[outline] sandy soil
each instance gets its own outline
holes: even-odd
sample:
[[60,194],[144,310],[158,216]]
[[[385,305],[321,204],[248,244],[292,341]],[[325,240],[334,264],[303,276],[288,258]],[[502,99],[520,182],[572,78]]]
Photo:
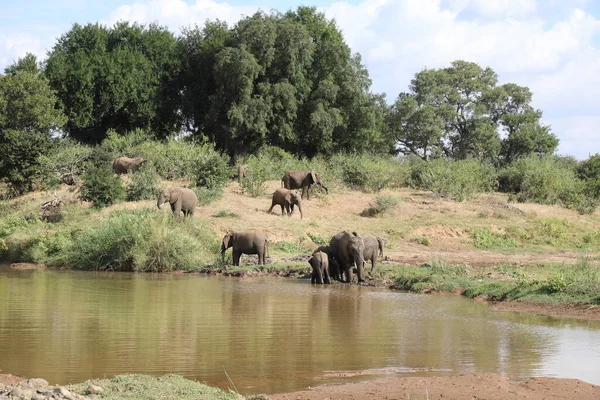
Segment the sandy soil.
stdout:
[[362,382],[339,385],[325,385],[302,391],[267,396],[273,400],[300,400],[309,399],[313,400],[360,399],[429,399],[485,399],[489,400],[522,399],[563,399],[596,400],[600,399],[600,387],[576,379],[532,378],[519,382],[510,381],[508,377],[496,374],[487,373],[483,374],[468,374],[456,376],[430,377],[399,377],[381,378]]
[[18,384],[18,383],[26,380],[25,378],[8,374],[4,374],[0,373],[0,384],[8,385],[12,386]]

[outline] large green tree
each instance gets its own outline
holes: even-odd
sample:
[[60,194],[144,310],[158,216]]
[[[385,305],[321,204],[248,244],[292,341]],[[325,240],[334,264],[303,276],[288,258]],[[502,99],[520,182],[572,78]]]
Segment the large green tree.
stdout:
[[391,141],[385,134],[384,124],[385,104],[381,96],[370,93],[371,80],[358,55],[352,55],[335,23],[313,8],[302,7],[284,14],[268,14],[260,12],[243,19],[230,29],[222,22],[208,22],[204,27],[184,30],[181,40],[183,52],[181,88],[184,119],[187,127],[193,134],[205,136],[231,155],[251,152],[265,145],[274,145],[296,153],[310,156],[342,150],[360,151],[378,149],[386,153],[391,147]]
[[495,163],[502,161],[508,162],[531,153],[543,155],[553,153],[559,141],[540,120],[543,113],[530,105],[532,95],[528,88],[513,84],[497,85],[497,74],[491,68],[483,68],[475,63],[458,60],[451,63],[450,67],[438,69],[426,69],[417,73],[411,82],[410,92],[401,94],[388,115],[388,128],[400,145],[400,151],[419,155],[424,158],[440,154],[457,159],[472,157],[485,158]]
[[60,128],[64,125],[66,118],[60,109],[56,108],[57,100],[46,79],[39,74],[35,56],[28,54],[27,56],[5,69],[5,75],[0,75],[0,179],[8,183],[14,194],[18,195],[33,189],[36,180],[43,172],[40,164],[39,157],[49,152],[53,144],[53,133],[59,133]]
[[49,54],[45,71],[51,86],[56,92],[68,118],[66,129],[68,135],[83,142],[98,143],[104,138],[109,128],[122,133],[138,128],[151,128],[156,136],[165,136],[179,128],[177,80],[179,68],[178,45],[175,36],[165,28],[152,24],[147,26],[120,22],[110,28],[97,24],[80,25],[75,23],[70,31],[61,36]]

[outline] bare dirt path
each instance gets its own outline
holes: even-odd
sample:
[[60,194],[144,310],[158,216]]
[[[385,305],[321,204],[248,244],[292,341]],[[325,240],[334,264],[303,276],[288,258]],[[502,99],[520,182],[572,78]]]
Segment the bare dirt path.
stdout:
[[401,400],[406,399],[481,399],[492,400],[521,399],[540,400],[561,399],[596,400],[600,399],[600,386],[587,383],[576,379],[530,378],[520,382],[510,381],[508,377],[491,373],[471,374],[455,376],[431,377],[399,377],[381,378],[362,382],[339,385],[324,385],[302,391],[267,396],[273,400],[310,400],[386,399],[390,400],[395,399]]

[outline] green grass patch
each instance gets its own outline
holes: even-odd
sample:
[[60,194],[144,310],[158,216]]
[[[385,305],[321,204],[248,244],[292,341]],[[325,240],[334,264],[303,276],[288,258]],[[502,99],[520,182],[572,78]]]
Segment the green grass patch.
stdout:
[[488,228],[474,229],[473,236],[474,241],[473,244],[476,248],[482,249],[505,248],[514,248],[518,246],[514,239],[509,236],[506,232],[495,232]]
[[431,239],[427,236],[418,236],[414,238],[413,237],[413,241],[419,244],[426,246],[430,246],[431,244]]
[[316,244],[320,246],[328,246],[331,238],[320,235],[315,233],[307,232],[306,235]]
[[221,209],[214,213],[212,216],[218,218],[240,218],[240,214],[228,209]]
[[383,195],[379,196],[376,196],[374,201],[369,208],[363,210],[360,215],[364,217],[373,217],[382,216],[391,213],[397,204],[399,200],[394,197],[389,195]]
[[194,399],[219,400],[224,400],[243,399],[243,397],[233,392],[228,393],[195,381],[186,379],[178,375],[167,375],[159,377],[137,374],[117,375],[110,379],[99,379],[89,380],[84,383],[70,386],[69,389],[82,395],[89,395],[87,388],[91,385],[95,385],[100,387],[104,390],[100,398],[110,400],[124,399],[131,400],[148,400],[152,399],[177,400],[190,400]]
[[302,247],[295,243],[286,241],[281,241],[274,244],[273,248],[282,251],[286,253],[301,253],[306,251],[302,248]]

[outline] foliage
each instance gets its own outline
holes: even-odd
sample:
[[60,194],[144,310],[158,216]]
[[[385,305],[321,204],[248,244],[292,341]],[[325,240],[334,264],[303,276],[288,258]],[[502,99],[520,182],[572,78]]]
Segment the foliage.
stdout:
[[14,194],[18,195],[33,190],[37,179],[42,176],[44,171],[38,157],[49,153],[53,147],[52,133],[59,129],[65,122],[65,118],[61,110],[56,107],[57,99],[47,82],[37,71],[31,71],[25,66],[17,66],[7,67],[8,74],[0,77],[0,155],[0,179],[8,183]]
[[204,187],[196,187],[191,190],[193,190],[197,196],[198,200],[198,205],[200,206],[209,204],[221,198],[224,192],[220,188],[216,189],[211,189]]
[[408,177],[408,165],[401,160],[391,157],[366,154],[337,154],[331,157],[327,170],[332,174],[338,175],[340,179],[346,186],[368,192],[378,192],[385,188],[397,188],[405,185]]
[[103,388],[102,398],[109,400],[119,400],[123,399],[134,400],[139,400],[151,398],[170,400],[237,400],[241,397],[234,393],[227,393],[217,388],[211,387],[193,380],[189,380],[179,375],[166,375],[158,377],[138,374],[128,374],[126,375],[120,375],[107,379],[98,379],[90,380],[84,383],[69,387],[69,389],[83,395],[91,395],[86,391],[92,384]]
[[0,219],[0,237],[5,237],[17,230],[24,227],[28,224],[27,220],[21,216],[13,215],[8,215]]
[[126,197],[128,201],[135,201],[151,199],[155,199],[158,194],[158,184],[159,178],[155,169],[152,165],[142,164],[138,172],[134,173],[132,176],[126,192]]
[[517,247],[517,243],[505,232],[499,232],[493,231],[489,228],[474,229],[473,236],[474,241],[473,244],[476,248],[482,249],[503,248],[512,248]]
[[203,28],[185,29],[180,42],[183,50],[181,70],[183,119],[190,130],[196,135],[205,135],[221,149],[231,155],[252,153],[266,145],[271,145],[311,157],[317,154],[354,149],[361,151],[372,148],[385,153],[393,145],[383,132],[385,103],[381,96],[369,94],[370,80],[358,54],[353,56],[337,26],[314,8],[301,7],[283,14],[258,12],[241,20],[231,30],[222,21],[208,22]]
[[199,267],[214,259],[218,249],[218,242],[214,232],[203,224],[195,225],[189,222],[174,224],[166,214],[157,213],[147,209],[134,212],[114,212],[98,225],[87,228],[74,237],[56,263],[83,269],[139,271],[167,271]]
[[431,239],[427,236],[416,236],[413,240],[417,243],[426,246],[430,246],[431,244]]
[[371,217],[380,216],[384,214],[392,212],[398,201],[395,197],[388,195],[383,195],[379,196],[376,196],[374,203],[370,205],[372,206],[366,209],[361,212],[361,216],[366,217]]
[[39,157],[39,161],[43,169],[44,173],[43,179],[41,180],[45,187],[53,187],[61,183],[77,184],[80,183],[82,176],[85,170],[86,162],[91,156],[94,150],[92,147],[80,144],[72,139],[57,139],[56,144],[52,152]]
[[297,253],[304,252],[304,249],[297,244],[292,242],[282,241],[280,241],[275,244],[274,248],[282,251],[286,253]]
[[330,239],[323,236],[315,233],[307,232],[306,235],[316,244],[320,246],[325,246],[329,245]]
[[101,164],[89,167],[86,171],[83,177],[83,185],[81,191],[82,200],[91,201],[96,208],[103,208],[121,200],[125,200],[125,192],[119,176],[115,175],[110,167]]
[[583,213],[593,212],[597,205],[585,193],[585,184],[577,177],[575,172],[571,167],[552,157],[540,157],[533,155],[519,159],[499,172],[500,190],[511,193],[518,202],[533,202],[543,204],[559,204],[569,208],[574,208]]
[[600,153],[596,153],[580,164],[577,168],[577,173],[580,179],[582,179],[585,183],[585,190],[589,197],[596,198],[600,198]]
[[222,190],[228,181],[229,180],[230,172],[226,158],[209,146],[204,146],[203,151],[198,153],[192,162],[193,175],[196,186],[205,188],[211,190]]
[[137,128],[124,134],[120,134],[114,129],[110,129],[106,132],[106,136],[102,142],[102,148],[111,153],[116,157],[124,156],[133,158],[141,155],[139,147],[146,142],[152,140],[152,135],[148,130]]
[[212,216],[218,218],[240,218],[240,214],[233,211],[229,209],[221,209],[214,213]]
[[410,167],[411,171],[411,186],[417,188],[434,192],[444,196],[449,196],[458,201],[463,201],[471,199],[478,194],[494,190],[496,179],[496,170],[490,165],[475,159],[457,160],[453,160],[444,158],[425,161],[413,159]]
[[70,137],[86,143],[100,143],[110,128],[122,134],[135,129],[152,127],[157,136],[164,137],[178,126],[176,77],[179,64],[177,40],[167,29],[154,24],[143,25],[119,22],[110,28],[99,24],[73,25],[71,29],[60,37],[48,55],[45,72],[51,86],[56,92],[68,118],[66,129]]
[[[410,93],[401,93],[387,116],[387,123],[390,134],[400,145],[398,151],[414,154],[425,160],[443,155],[456,159],[472,157],[483,158],[496,164],[501,156],[506,163],[533,152],[540,155],[552,154],[558,145],[558,139],[550,131],[549,127],[539,123],[543,113],[530,105],[532,94],[528,88],[510,83],[498,86],[496,73],[491,68],[483,68],[475,63],[458,60],[451,63],[450,67],[438,69],[424,69],[416,74],[410,85]],[[500,131],[504,131],[506,139],[500,140]]]

